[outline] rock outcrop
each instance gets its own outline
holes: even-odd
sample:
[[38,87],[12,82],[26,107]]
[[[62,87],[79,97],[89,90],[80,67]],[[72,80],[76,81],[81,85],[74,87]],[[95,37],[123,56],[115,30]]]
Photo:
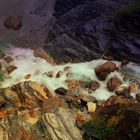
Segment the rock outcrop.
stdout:
[[[87,1],[80,0],[72,1],[74,0],[67,1],[57,0],[54,8],[55,10],[54,15],[57,19],[50,30],[48,34],[46,42],[44,48],[54,59],[60,63],[65,62],[72,62],[87,61],[102,57],[105,55],[113,56],[114,58],[119,60],[128,59],[132,61],[139,62],[140,54],[140,40],[139,35],[140,30],[139,25],[140,25],[139,9],[138,3],[136,7],[132,4],[129,9],[129,4],[134,2],[130,0],[121,1],[103,0],[85,0]],[[128,12],[122,12],[126,10]]]
[[22,27],[22,17],[20,16],[11,16],[7,18],[4,22],[4,26],[9,29],[18,30]]
[[70,110],[67,110],[60,108],[55,112],[53,113],[48,113],[43,116],[42,118],[42,122],[43,128],[45,132],[45,134],[47,138],[47,139],[52,140],[58,140],[60,139],[65,140],[82,140],[82,134],[81,136],[80,132],[77,127],[76,128],[74,121],[75,123],[74,117],[70,112]]

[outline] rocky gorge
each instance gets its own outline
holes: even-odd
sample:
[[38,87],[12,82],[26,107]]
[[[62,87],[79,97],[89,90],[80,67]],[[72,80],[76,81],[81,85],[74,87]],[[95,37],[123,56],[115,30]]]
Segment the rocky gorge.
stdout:
[[140,138],[140,44],[140,4],[138,0],[126,0],[122,1],[110,0],[34,0],[30,1],[26,0],[14,0],[10,2],[7,0],[2,0],[0,3],[0,85],[0,140],[93,140],[139,140]]

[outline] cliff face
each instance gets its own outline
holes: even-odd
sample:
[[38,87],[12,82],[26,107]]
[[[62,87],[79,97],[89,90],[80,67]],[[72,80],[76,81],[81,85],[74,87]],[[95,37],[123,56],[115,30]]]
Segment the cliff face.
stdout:
[[75,1],[69,0],[71,1],[66,1],[56,0],[54,7],[55,10],[54,15],[57,19],[50,30],[44,47],[46,51],[50,54],[59,62],[67,62],[72,61],[70,62],[88,61],[97,58],[101,57],[104,52],[108,56],[112,56],[116,59],[122,60],[123,59],[128,59],[134,61],[139,62],[140,54],[140,39],[139,35],[140,31],[139,22],[140,24],[140,19],[139,15],[140,9],[138,5],[133,5],[132,1],[116,1],[108,0],[110,1],[102,0],[97,0]]
[[[78,62],[89,61],[103,56],[103,54],[106,56],[111,56],[118,60],[128,59],[136,62],[140,62],[140,39],[139,35],[140,31],[140,19],[139,14],[140,10],[140,5],[138,1],[126,0],[122,1],[112,0],[50,0],[34,0],[30,1],[26,0],[22,1],[15,0],[11,2],[7,0],[0,1],[0,30],[1,34],[0,37],[2,41],[9,42],[17,46],[21,46],[34,47],[43,46],[48,53],[59,63],[66,62]],[[12,15],[13,16],[22,16],[22,27],[18,31],[14,31],[10,29],[6,29],[3,25],[4,21],[7,17]]]

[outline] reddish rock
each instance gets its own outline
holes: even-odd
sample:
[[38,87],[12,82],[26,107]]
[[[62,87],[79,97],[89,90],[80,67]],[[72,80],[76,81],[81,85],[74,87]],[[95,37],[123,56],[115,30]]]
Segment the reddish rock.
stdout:
[[14,59],[10,56],[5,57],[4,59],[7,63],[11,63]]
[[108,74],[116,70],[117,68],[115,63],[111,62],[107,62],[95,68],[95,72],[99,80],[105,80]]
[[129,60],[125,59],[123,61],[122,59],[121,66],[122,67],[128,64],[129,62]]
[[111,78],[107,83],[107,86],[110,92],[111,91],[116,91],[114,90],[122,84],[122,81],[119,79],[115,77]]
[[9,29],[18,30],[22,27],[22,23],[21,16],[11,16],[7,18],[4,22],[4,26]]
[[92,89],[94,91],[96,91],[100,86],[100,84],[96,81],[94,81],[90,83],[85,87]]
[[18,68],[15,66],[8,66],[7,70],[8,74],[9,74]]

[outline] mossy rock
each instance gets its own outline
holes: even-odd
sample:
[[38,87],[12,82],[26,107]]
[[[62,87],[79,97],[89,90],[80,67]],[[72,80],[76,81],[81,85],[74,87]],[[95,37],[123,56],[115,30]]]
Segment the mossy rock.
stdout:
[[115,15],[115,23],[116,27],[122,30],[123,28],[123,31],[127,31],[133,33],[137,33],[137,35],[140,31],[140,3],[138,4],[134,4],[126,6],[116,10]]

